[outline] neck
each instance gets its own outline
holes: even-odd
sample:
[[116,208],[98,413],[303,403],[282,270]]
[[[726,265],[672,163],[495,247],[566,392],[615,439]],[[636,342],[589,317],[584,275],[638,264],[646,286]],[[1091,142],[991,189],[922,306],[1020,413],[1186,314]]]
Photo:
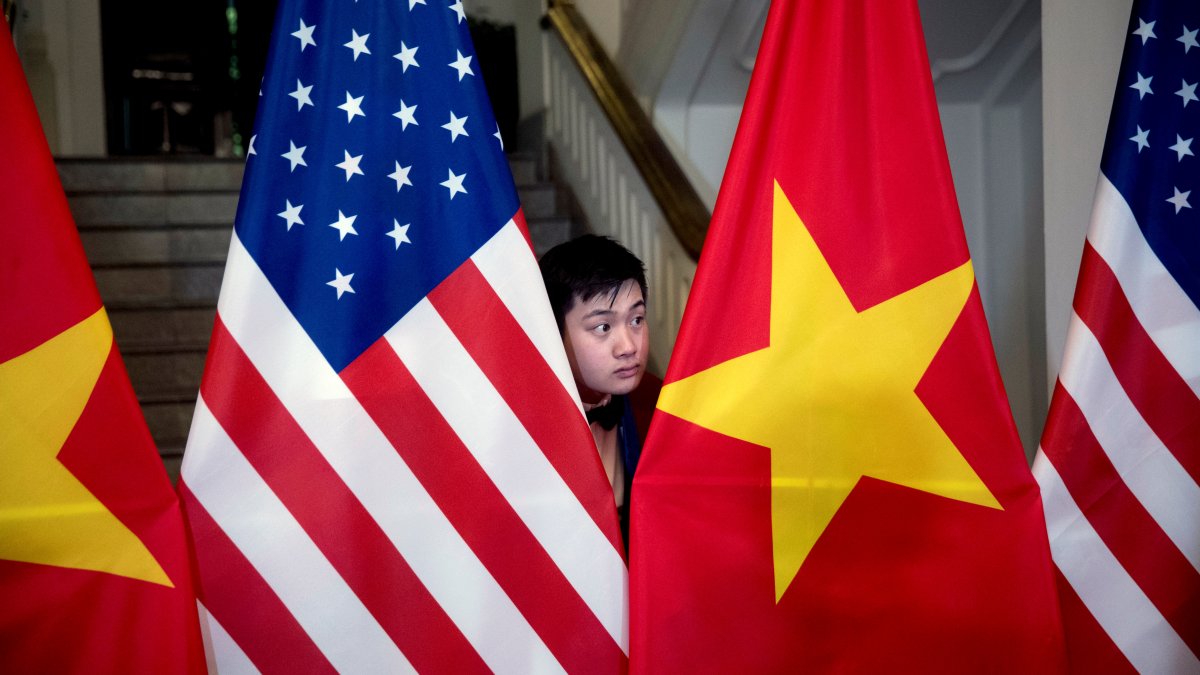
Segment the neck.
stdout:
[[587,411],[606,405],[612,401],[612,394],[605,394],[596,401],[592,402],[582,401],[584,410]]

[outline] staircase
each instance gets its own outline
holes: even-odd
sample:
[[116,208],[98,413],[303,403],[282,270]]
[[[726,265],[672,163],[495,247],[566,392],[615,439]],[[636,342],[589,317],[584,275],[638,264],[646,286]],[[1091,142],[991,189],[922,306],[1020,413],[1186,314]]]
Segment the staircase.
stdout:
[[[136,393],[169,475],[176,480],[201,379],[244,168],[240,160],[194,159],[59,159],[59,174]],[[510,155],[513,173],[537,254],[583,231],[561,206],[570,202],[555,185],[543,179],[542,163],[537,155]]]

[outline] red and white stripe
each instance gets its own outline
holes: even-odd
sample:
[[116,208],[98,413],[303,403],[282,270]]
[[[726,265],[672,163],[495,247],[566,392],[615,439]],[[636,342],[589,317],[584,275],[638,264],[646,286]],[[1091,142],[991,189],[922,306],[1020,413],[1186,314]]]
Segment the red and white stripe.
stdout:
[[188,512],[201,580],[199,593],[211,666],[232,671],[289,669],[386,672],[555,672],[623,668],[628,648],[627,578],[611,494],[592,443],[533,256],[516,222],[512,222],[340,374],[330,367],[235,236],[231,246],[209,359],[185,456],[180,489]]
[[1200,672],[1200,313],[1147,244],[1126,201],[1102,175],[1083,261],[1066,348],[1045,431],[1033,469],[1041,488],[1053,559],[1073,594],[1063,600],[1068,636],[1105,635],[1136,670],[1143,672]]

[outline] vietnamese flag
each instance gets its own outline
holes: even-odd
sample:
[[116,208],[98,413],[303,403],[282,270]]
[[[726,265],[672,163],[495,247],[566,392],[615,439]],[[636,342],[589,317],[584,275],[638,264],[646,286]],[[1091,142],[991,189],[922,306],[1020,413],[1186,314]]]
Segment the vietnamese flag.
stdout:
[[913,0],[795,0],[772,4],[739,128],[680,333],[631,495],[631,669],[640,672],[1055,672],[1064,669],[1060,616],[1038,489],[1027,466],[999,377],[955,199],[916,4]]
[[8,31],[0,30],[0,275],[0,671],[8,673],[156,673],[203,672],[203,656],[181,512],[132,391],[79,240]]

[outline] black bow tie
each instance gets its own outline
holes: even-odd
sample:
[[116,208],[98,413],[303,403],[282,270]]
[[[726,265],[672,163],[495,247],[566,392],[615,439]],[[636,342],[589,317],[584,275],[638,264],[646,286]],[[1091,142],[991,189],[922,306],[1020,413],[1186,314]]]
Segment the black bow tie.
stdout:
[[624,411],[624,407],[623,398],[615,396],[606,404],[586,411],[586,417],[589,424],[598,422],[606,430],[610,430],[616,426],[620,419]]

